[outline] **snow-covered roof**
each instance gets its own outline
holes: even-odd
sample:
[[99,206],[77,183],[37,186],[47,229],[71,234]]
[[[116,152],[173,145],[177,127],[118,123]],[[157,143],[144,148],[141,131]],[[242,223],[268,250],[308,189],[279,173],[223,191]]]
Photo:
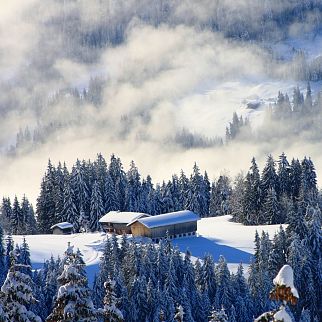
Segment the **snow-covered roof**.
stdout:
[[188,210],[182,210],[184,211],[180,211],[153,216],[145,218],[140,218],[136,220],[129,224],[130,225],[137,221],[149,228],[152,228],[164,226],[178,224],[187,222],[191,222],[195,221],[200,220],[199,216],[193,212]]
[[288,265],[284,265],[280,270],[276,277],[275,277],[273,281],[274,285],[285,285],[286,287],[290,287],[291,289],[292,294],[296,297],[299,298],[298,292],[296,288],[294,286],[294,278],[293,269]]
[[133,212],[124,212],[116,211],[112,211],[108,213],[101,218],[99,220],[100,223],[109,223],[107,222],[116,223],[122,223],[126,224],[130,223],[135,220],[140,218],[143,216],[151,216],[145,213]]
[[57,227],[61,229],[66,229],[73,228],[73,224],[72,224],[68,222],[60,222],[62,223],[58,223],[50,227],[50,229],[53,229]]

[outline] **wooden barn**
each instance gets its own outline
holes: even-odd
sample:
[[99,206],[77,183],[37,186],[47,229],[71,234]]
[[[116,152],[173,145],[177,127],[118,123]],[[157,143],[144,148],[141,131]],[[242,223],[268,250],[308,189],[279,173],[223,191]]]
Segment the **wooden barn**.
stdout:
[[143,218],[139,218],[130,223],[128,226],[131,227],[132,235],[135,236],[149,237],[155,242],[159,242],[159,240],[165,237],[168,231],[169,238],[173,238],[191,236],[195,235],[197,230],[197,221],[201,219],[199,216],[191,211],[187,210],[169,213]]
[[131,234],[131,227],[128,226],[128,224],[138,219],[146,217],[149,217],[150,215],[143,213],[133,212],[129,212],[111,211],[102,217],[99,221],[104,231],[109,233],[124,234],[122,233]]
[[54,225],[49,229],[51,229],[53,234],[64,235],[71,234],[73,230],[73,224],[72,224],[68,222],[62,222]]

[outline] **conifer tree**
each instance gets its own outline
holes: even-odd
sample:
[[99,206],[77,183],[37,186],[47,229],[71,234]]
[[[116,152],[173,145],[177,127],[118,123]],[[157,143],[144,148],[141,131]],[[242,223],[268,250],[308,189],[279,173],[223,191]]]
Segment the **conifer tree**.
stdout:
[[112,179],[110,175],[107,175],[106,178],[104,186],[104,198],[105,202],[104,206],[105,210],[106,213],[113,210],[120,210],[120,206],[119,201],[117,197],[114,184]]
[[19,201],[18,200],[17,196],[15,196],[13,204],[11,218],[10,222],[11,224],[11,233],[14,234],[19,234],[23,233],[22,230],[22,215]]
[[104,298],[104,308],[100,310],[99,311],[99,315],[103,316],[105,322],[120,322],[124,321],[122,312],[118,309],[117,304],[117,299],[114,290],[115,286],[115,282],[109,279],[104,283],[104,287],[106,291],[106,294]]
[[317,187],[315,168],[311,159],[309,158],[308,160],[305,156],[301,164],[302,168],[301,177],[301,182],[300,199],[302,204],[302,208],[305,209],[310,204],[315,204],[317,201]]
[[133,160],[132,160],[130,164],[130,168],[128,172],[127,173],[127,182],[125,194],[126,204],[126,209],[129,211],[139,211],[140,205],[139,206],[140,198],[141,184],[140,179],[140,175],[136,166]]
[[79,231],[79,221],[77,209],[75,203],[75,198],[73,190],[72,192],[72,187],[69,179],[65,181],[64,190],[64,204],[62,214],[62,218],[64,222],[68,222],[73,224],[76,232]]
[[113,153],[110,160],[110,164],[108,168],[108,172],[113,181],[114,187],[118,201],[117,203],[119,207],[120,211],[125,210],[125,192],[127,183],[126,176],[126,175],[123,169],[123,166],[120,159],[116,158],[114,154]]
[[293,272],[292,268],[288,265],[284,265],[274,279],[274,289],[270,293],[270,299],[283,302],[280,308],[272,311],[265,312],[254,321],[257,322],[278,322],[280,321],[289,322],[293,320],[287,311],[287,303],[294,305],[297,301],[299,297],[297,290],[294,286],[293,281]]
[[29,246],[24,236],[22,245],[20,247],[20,253],[19,260],[19,264],[21,264],[21,272],[31,277],[32,277],[31,263]]
[[107,164],[105,159],[101,153],[98,153],[96,161],[94,162],[95,178],[95,179],[97,182],[100,194],[101,194],[102,198],[103,205],[104,205],[106,201],[104,198],[104,188],[107,175]]
[[60,285],[55,300],[54,306],[51,314],[47,317],[46,321],[50,322],[65,321],[82,321],[93,322],[97,321],[96,317],[97,313],[92,301],[91,298],[83,262],[78,254],[73,251],[73,247],[69,246],[65,253],[65,257],[63,261],[64,265],[62,273],[57,279]]
[[57,292],[58,285],[57,281],[58,275],[58,269],[55,261],[52,255],[50,259],[48,262],[48,266],[44,282],[44,302],[48,316],[51,311],[52,311],[54,302],[54,298]]
[[206,203],[207,203],[205,199],[205,192],[203,178],[201,174],[200,175],[200,170],[196,163],[195,163],[193,167],[193,172],[190,178],[190,180],[187,193],[187,209],[188,209],[198,214],[202,217],[206,216],[207,215],[205,207]]
[[91,195],[90,192],[90,188],[88,184],[88,180],[86,170],[86,165],[84,160],[82,164],[78,159],[72,173],[72,187],[74,192],[75,198],[75,202],[76,206],[79,211],[79,216],[82,216],[82,219],[86,218],[87,219],[89,218],[90,206],[90,199]]
[[246,224],[256,224],[261,222],[263,218],[260,218],[261,199],[262,197],[260,179],[260,175],[258,167],[255,158],[253,157],[251,166],[249,171],[246,177],[245,184],[245,188],[243,204],[243,210],[247,218],[243,218],[242,222]]
[[220,310],[215,310],[215,309],[211,311],[210,319],[209,322],[228,322],[228,318],[227,314],[226,314],[224,309],[223,308]]
[[37,231],[37,225],[36,220],[34,215],[34,211],[32,206],[29,202],[29,201],[24,194],[21,204],[21,212],[23,220],[22,230],[22,234],[35,234]]
[[91,231],[95,231],[99,230],[99,225],[98,221],[105,212],[105,211],[102,198],[97,181],[95,181],[92,190],[91,200],[90,209],[90,227]]
[[230,274],[226,261],[222,255],[221,257],[220,255],[218,264],[216,267],[216,285],[217,283],[216,296],[215,303],[216,307],[223,307],[229,310],[232,304],[232,290],[230,278]]
[[211,256],[207,255],[208,256],[205,256],[203,264],[201,270],[200,283],[200,287],[202,292],[207,292],[210,301],[212,304],[215,298],[216,291],[215,272],[215,268],[214,264],[213,259]]
[[1,293],[2,303],[4,304],[3,311],[8,315],[9,321],[22,322],[41,322],[41,318],[32,312],[33,311],[28,310],[29,305],[35,301],[35,298],[33,297],[32,290],[33,285],[31,277],[21,272],[20,268],[23,266],[20,264],[16,264],[16,260],[15,256],[13,252],[10,253],[11,264],[4,283],[1,288]]
[[0,285],[2,285],[6,274],[6,270],[5,253],[4,241],[3,230],[0,224]]
[[301,183],[302,173],[302,168],[299,160],[297,158],[296,161],[293,157],[291,164],[290,173],[291,194],[291,195],[294,201],[298,199],[300,192]]
[[278,196],[279,193],[278,178],[278,177],[276,173],[275,164],[275,162],[272,156],[273,155],[269,155],[262,173],[261,186],[262,193],[262,197],[264,200],[271,189],[275,189],[274,190]]
[[284,151],[279,158],[278,165],[278,175],[279,183],[280,193],[289,196],[291,192],[290,173],[290,166],[285,154],[284,155]]
[[1,207],[0,216],[1,224],[4,231],[8,233],[11,231],[11,222],[10,222],[12,214],[12,210],[10,198],[3,198]]
[[189,180],[185,174],[183,170],[181,170],[179,180],[179,186],[180,196],[179,200],[180,208],[183,209],[188,209],[188,200],[189,184]]
[[61,162],[59,162],[57,168],[55,172],[55,179],[54,194],[53,201],[54,199],[55,209],[55,219],[56,223],[63,222],[63,217],[64,197],[64,189],[65,181],[69,179],[69,175],[66,167],[64,163],[64,170],[62,167]]
[[37,209],[36,214],[37,212],[38,231],[41,233],[50,233],[50,227],[56,223],[56,219],[55,214],[56,213],[55,204],[54,194],[55,188],[55,169],[52,165],[49,159],[46,173],[41,183],[40,194],[37,200]]
[[270,188],[267,193],[265,202],[262,209],[263,215],[265,221],[261,223],[265,223],[270,224],[275,224],[282,223],[281,217],[280,206],[275,189],[274,188]]
[[309,82],[308,81],[306,93],[304,101],[304,106],[307,113],[313,112],[312,111],[312,92],[311,87]]
[[6,243],[5,258],[5,264],[6,272],[8,271],[11,265],[11,252],[13,252],[14,248],[14,242],[11,234],[9,234],[6,239]]

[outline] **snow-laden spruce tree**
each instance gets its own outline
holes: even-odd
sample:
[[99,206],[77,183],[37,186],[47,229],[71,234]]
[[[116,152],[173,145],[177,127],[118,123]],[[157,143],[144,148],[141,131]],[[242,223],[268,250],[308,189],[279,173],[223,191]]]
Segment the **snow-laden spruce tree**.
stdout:
[[[0,312],[3,311],[3,317],[1,313],[0,321],[30,322],[41,322],[40,317],[35,314],[27,309],[32,303],[36,301],[33,295],[32,290],[33,283],[31,278],[20,270],[26,266],[21,264],[16,264],[15,258],[13,252],[11,252],[11,265],[1,290],[0,296],[3,307],[0,306]],[[8,320],[6,320],[5,316],[8,316]]]
[[83,262],[80,257],[80,252],[73,252],[73,247],[69,245],[65,253],[65,258],[63,261],[64,264],[63,271],[57,279],[60,285],[56,297],[52,313],[47,317],[46,321],[51,322],[63,321],[76,322],[93,322],[97,321],[96,314],[97,313],[92,301]]
[[228,322],[228,318],[227,314],[226,314],[224,309],[223,308],[220,310],[212,310],[211,313],[210,317],[209,322]]
[[293,321],[291,317],[287,311],[287,303],[295,305],[299,297],[297,289],[294,286],[294,282],[293,269],[288,265],[284,265],[274,279],[273,282],[275,286],[269,295],[272,300],[283,302],[279,309],[267,312],[264,313],[255,320],[255,322],[291,322]]
[[106,291],[106,294],[103,301],[104,303],[104,308],[98,310],[99,314],[103,317],[105,322],[120,322],[124,321],[123,315],[122,313],[117,306],[117,300],[114,289],[115,287],[115,282],[110,279],[109,279],[104,283],[104,287]]

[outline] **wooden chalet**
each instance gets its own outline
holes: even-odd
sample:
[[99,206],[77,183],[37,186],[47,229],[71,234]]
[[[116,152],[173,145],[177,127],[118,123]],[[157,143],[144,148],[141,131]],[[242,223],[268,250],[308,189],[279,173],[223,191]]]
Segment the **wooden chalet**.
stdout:
[[159,242],[160,239],[164,238],[167,234],[171,239],[173,238],[191,236],[195,235],[197,230],[197,221],[201,219],[198,215],[191,211],[187,210],[180,211],[153,216],[144,218],[140,218],[136,219],[127,225],[131,228],[132,235],[135,236],[149,237],[155,242]]
[[70,234],[73,232],[73,224],[72,224],[68,222],[62,222],[54,225],[49,229],[51,229],[53,234],[61,235],[65,235]]
[[146,217],[149,217],[150,215],[144,213],[132,212],[128,212],[112,211],[104,215],[100,220],[99,218],[99,222],[104,231],[108,233],[124,234],[131,234],[131,227],[128,226],[128,224],[138,219]]

